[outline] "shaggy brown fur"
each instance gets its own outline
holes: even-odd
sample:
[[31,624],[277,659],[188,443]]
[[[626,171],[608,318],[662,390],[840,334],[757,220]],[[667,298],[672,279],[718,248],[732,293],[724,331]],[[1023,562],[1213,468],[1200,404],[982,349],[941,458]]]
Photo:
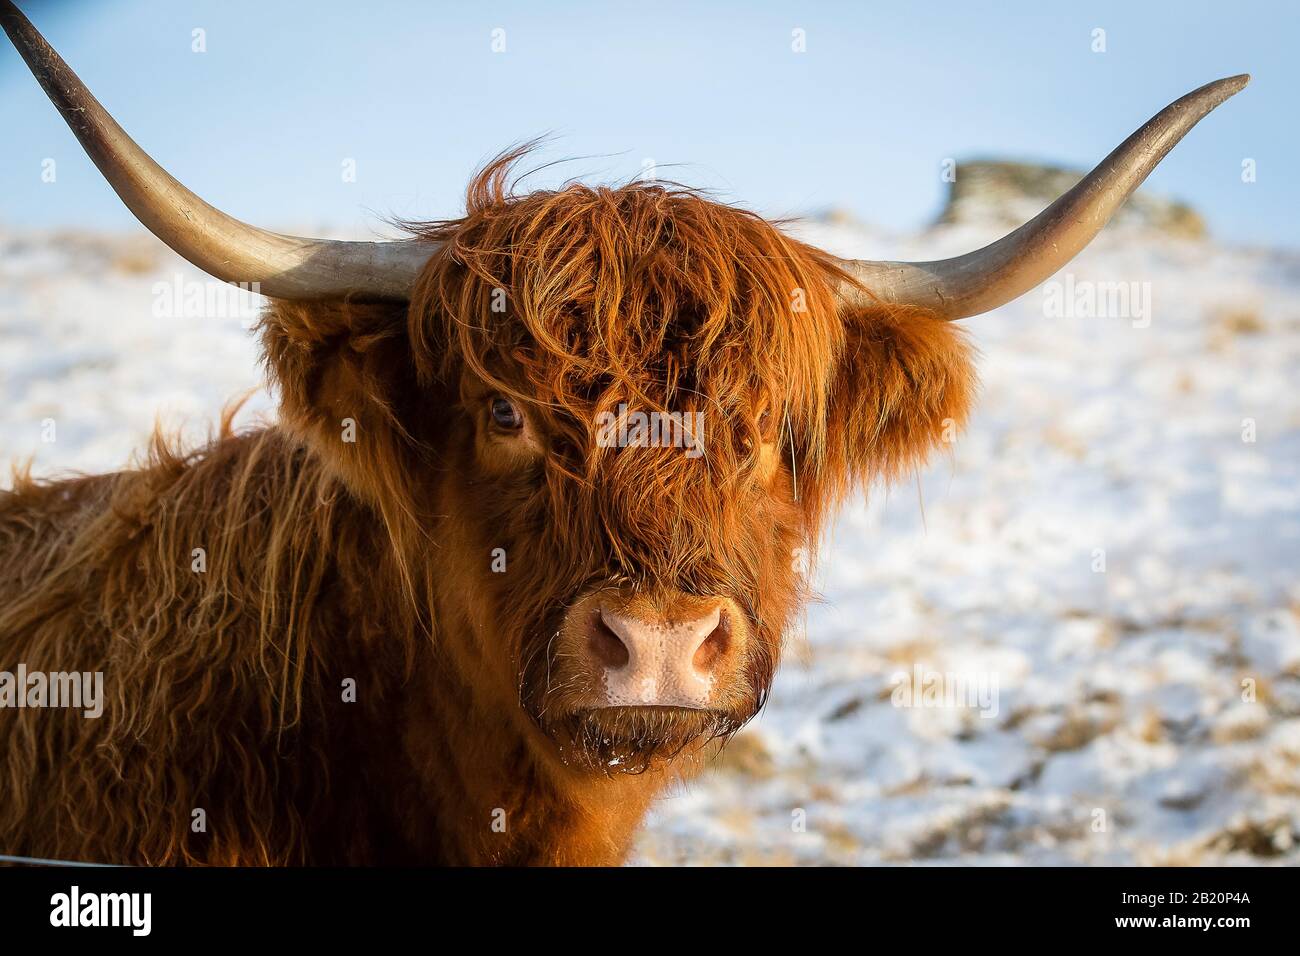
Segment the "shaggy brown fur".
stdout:
[[[833,260],[757,217],[681,189],[645,184],[512,195],[505,184],[514,154],[493,164],[472,183],[464,219],[415,227],[417,235],[446,243],[428,265],[409,306],[275,303],[261,325],[269,373],[281,392],[281,423],[181,455],[158,441],[142,469],[48,484],[22,479],[0,498],[0,669],[104,671],[107,701],[98,721],[69,710],[0,710],[0,853],[140,863],[612,863],[621,860],[651,799],[762,706],[787,628],[806,594],[794,551],[815,546],[835,505],[861,483],[904,475],[967,413],[974,387],[968,345],[954,326],[912,311],[836,312]],[[566,708],[564,666],[548,646],[567,605],[598,587],[732,597],[751,619],[742,706],[721,715],[577,712]],[[691,460],[676,449],[596,447],[593,417],[623,402],[647,410],[704,411],[706,457]],[[528,444],[494,438],[484,408],[495,394],[516,400],[529,419]],[[206,811],[206,833],[190,827],[196,808]],[[206,572],[191,570],[195,548],[206,552]],[[491,569],[496,548],[507,556],[505,574]],[[356,681],[356,703],[342,696],[347,679]]]

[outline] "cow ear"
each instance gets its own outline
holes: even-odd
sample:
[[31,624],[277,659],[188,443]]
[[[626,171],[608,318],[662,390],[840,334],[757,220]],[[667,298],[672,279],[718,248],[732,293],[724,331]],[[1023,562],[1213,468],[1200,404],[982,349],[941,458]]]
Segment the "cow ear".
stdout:
[[281,395],[280,416],[282,424],[301,437],[361,498],[383,502],[392,482],[403,481],[416,470],[405,466],[419,455],[419,445],[431,416],[421,415],[415,406],[429,397],[416,384],[406,326],[407,307],[403,304],[363,304],[344,301],[294,302],[274,300],[260,325],[266,362]]
[[856,483],[899,478],[920,466],[935,447],[953,442],[967,418],[977,388],[972,346],[961,328],[926,311],[911,308],[883,307],[845,313],[845,347],[831,395],[829,438],[848,477]]

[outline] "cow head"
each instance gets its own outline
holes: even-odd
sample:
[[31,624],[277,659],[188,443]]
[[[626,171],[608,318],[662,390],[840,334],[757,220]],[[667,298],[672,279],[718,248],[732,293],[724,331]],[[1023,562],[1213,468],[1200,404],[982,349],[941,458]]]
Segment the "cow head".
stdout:
[[[647,183],[511,195],[505,181],[516,153],[491,164],[471,185],[464,219],[415,227],[416,239],[434,250],[403,305],[278,304],[263,326],[286,417],[396,529],[415,519],[410,560],[431,572],[438,640],[477,670],[475,686],[523,708],[570,763],[624,771],[642,769],[659,754],[735,730],[757,712],[770,685],[785,633],[805,595],[805,574],[825,516],[859,482],[908,470],[967,414],[974,378],[963,332],[922,308],[842,303],[835,291],[850,278],[840,263],[753,215],[682,189]],[[356,441],[340,440],[346,421],[356,422]]]
[[491,164],[471,185],[464,218],[414,227],[411,239],[387,244],[308,240],[266,232],[225,216],[186,190],[132,142],[15,8],[4,2],[0,20],[107,179],[144,223],[181,254],[219,279],[253,284],[276,300],[262,327],[269,365],[282,391],[283,416],[374,512],[392,541],[410,601],[421,606],[441,652],[472,678],[476,692],[516,712],[566,764],[605,772],[642,770],[658,758],[736,729],[760,709],[779,658],[783,636],[805,596],[808,562],[834,506],[861,483],[910,471],[965,418],[975,387],[969,348],[953,320],[995,308],[1047,278],[1080,250],[1187,130],[1246,82],[1243,76],[1208,84],[1162,111],[1042,214],[995,244],[956,259],[919,263],[844,261],[799,242],[757,216],[707,199],[687,189],[647,183],[514,195],[505,183],[518,151]]

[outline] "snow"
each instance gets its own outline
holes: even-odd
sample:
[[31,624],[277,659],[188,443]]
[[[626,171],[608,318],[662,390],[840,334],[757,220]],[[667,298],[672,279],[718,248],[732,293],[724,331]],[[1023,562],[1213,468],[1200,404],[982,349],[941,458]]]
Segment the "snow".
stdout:
[[[1298,254],[1173,239],[1133,229],[1110,230],[1068,268],[1074,283],[1149,282],[1151,320],[1053,314],[1045,288],[965,325],[979,347],[983,395],[971,426],[912,483],[872,491],[844,511],[824,549],[816,580],[822,596],[792,638],[769,705],[698,781],[673,789],[655,808],[633,855],[637,863],[926,863],[1163,864],[1300,863],[1300,259]],[[0,469],[30,461],[36,475],[121,468],[143,447],[156,420],[201,442],[229,400],[252,392],[238,422],[274,417],[247,320],[158,316],[161,288],[204,278],[151,240],[78,234],[14,234],[0,229]],[[804,236],[842,255],[927,259],[966,250],[993,237],[969,224],[896,237],[851,224],[801,226]],[[928,674],[996,689],[995,708],[895,704],[899,682]]]

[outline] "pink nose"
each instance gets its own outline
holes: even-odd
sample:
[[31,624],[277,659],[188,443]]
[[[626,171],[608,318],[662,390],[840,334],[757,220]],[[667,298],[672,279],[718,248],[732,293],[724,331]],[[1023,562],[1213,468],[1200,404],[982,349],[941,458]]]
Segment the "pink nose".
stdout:
[[736,658],[730,618],[719,603],[706,613],[678,621],[654,615],[645,618],[602,604],[591,623],[590,650],[603,671],[605,706],[673,706],[704,709],[714,702],[719,678]]

